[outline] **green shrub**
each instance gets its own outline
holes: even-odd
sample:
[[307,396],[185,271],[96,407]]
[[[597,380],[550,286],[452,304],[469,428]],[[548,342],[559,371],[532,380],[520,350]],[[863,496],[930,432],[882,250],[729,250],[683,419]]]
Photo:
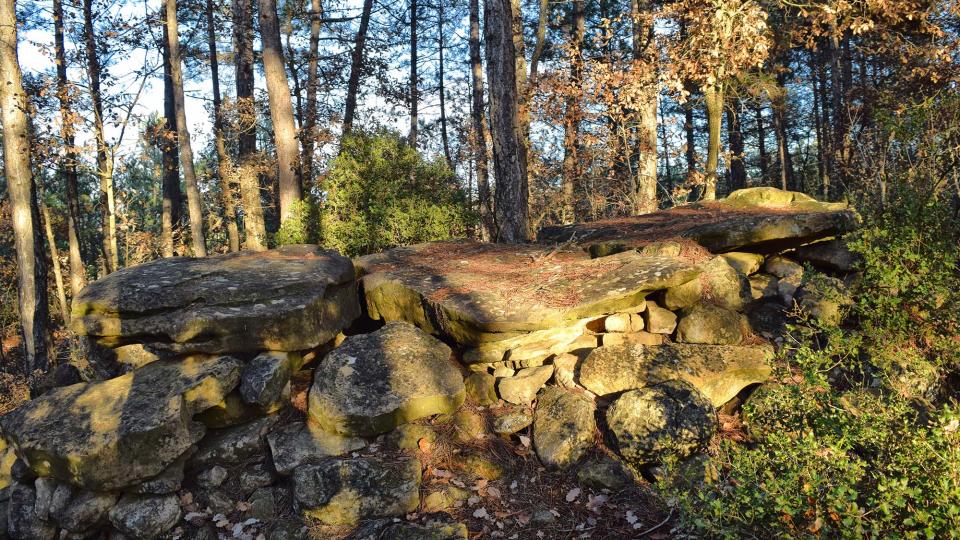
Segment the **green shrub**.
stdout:
[[349,256],[353,256],[376,252],[395,246],[464,236],[474,220],[466,195],[456,184],[455,176],[443,160],[426,161],[396,133],[382,131],[374,133],[356,133],[343,139],[341,153],[335,160],[323,183],[328,193],[323,211],[322,224],[323,243]]
[[320,239],[319,223],[320,223],[318,206],[312,201],[305,198],[295,203],[289,215],[274,236],[274,246],[280,246],[294,244],[317,243]]

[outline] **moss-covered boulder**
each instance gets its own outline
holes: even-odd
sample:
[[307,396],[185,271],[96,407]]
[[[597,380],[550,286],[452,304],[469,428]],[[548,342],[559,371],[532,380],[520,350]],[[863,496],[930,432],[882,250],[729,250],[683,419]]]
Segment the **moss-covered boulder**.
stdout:
[[743,322],[739,313],[730,309],[711,304],[698,304],[681,312],[676,331],[676,340],[680,342],[698,344],[731,345],[739,344],[743,339]]
[[533,444],[538,456],[543,464],[551,468],[566,468],[576,463],[593,447],[596,425],[594,416],[595,408],[594,401],[581,393],[576,393],[553,386],[548,386],[540,392],[534,415],[533,430]]
[[461,373],[451,358],[451,348],[407,322],[392,322],[373,333],[351,336],[324,358],[316,370],[309,396],[309,417],[327,431],[347,436],[373,436],[391,431],[399,425],[422,417],[454,412],[465,400],[465,389]]

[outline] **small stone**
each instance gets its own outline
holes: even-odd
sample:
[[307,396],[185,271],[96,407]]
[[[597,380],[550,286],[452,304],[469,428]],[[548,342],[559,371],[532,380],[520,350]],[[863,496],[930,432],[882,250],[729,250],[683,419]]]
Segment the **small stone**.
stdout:
[[306,514],[330,525],[355,525],[362,519],[402,516],[415,510],[419,505],[419,491],[421,476],[421,464],[417,459],[406,458],[395,461],[388,461],[372,457],[366,458],[332,459],[316,464],[303,465],[293,471],[293,492],[297,507]]
[[578,461],[593,445],[596,427],[594,416],[595,407],[592,400],[581,394],[571,392],[555,387],[547,387],[539,394],[537,406],[534,414],[533,433],[534,448],[544,465],[551,468],[566,468]]
[[743,340],[742,321],[740,316],[737,312],[718,306],[710,304],[699,304],[691,308],[686,309],[681,313],[676,332],[676,340],[680,342],[699,344],[732,345],[738,344]]
[[743,252],[729,252],[719,255],[732,267],[745,276],[749,276],[757,272],[764,261],[764,256],[760,254]]
[[577,386],[575,380],[577,365],[580,360],[579,356],[569,353],[564,353],[554,357],[553,362],[554,368],[554,381],[560,386],[567,388],[573,388]]
[[51,507],[53,502],[54,494],[60,484],[55,479],[48,477],[39,477],[34,482],[34,487],[36,495],[35,502],[35,512],[38,518],[42,520],[49,519]]
[[535,526],[543,526],[553,524],[557,518],[550,509],[543,507],[539,507],[533,511],[530,521],[531,524]]
[[533,423],[533,416],[528,409],[519,407],[509,409],[506,413],[494,417],[493,424],[493,429],[495,433],[507,437],[527,428]]
[[667,455],[688,456],[706,444],[717,430],[718,422],[713,405],[689,383],[674,380],[627,392],[621,395],[607,410],[606,419],[620,454],[634,465],[641,465],[658,461]]
[[292,519],[280,519],[272,528],[269,535],[269,540],[301,540],[307,537],[308,528],[301,521]]
[[101,527],[107,522],[109,510],[117,503],[117,495],[112,493],[99,493],[84,490],[71,499],[63,509],[57,512],[53,516],[57,523],[64,529],[73,533],[85,533]]
[[843,281],[835,278],[818,274],[806,283],[796,292],[795,297],[799,305],[807,315],[814,319],[829,325],[835,325],[841,322],[845,308],[853,305],[853,300]]
[[51,540],[56,539],[57,529],[53,522],[38,517],[36,511],[36,501],[37,495],[34,486],[19,482],[15,482],[6,489],[9,496],[6,515],[7,521],[7,527],[4,532],[8,533],[12,539]]
[[774,276],[763,273],[750,276],[749,281],[752,299],[755,300],[774,298],[779,296],[779,291],[778,286],[779,280]]
[[399,426],[385,437],[385,442],[390,446],[402,450],[416,450],[420,448],[421,440],[425,440],[428,444],[432,445],[437,439],[437,435],[435,430],[429,426],[417,424],[406,424]]
[[578,483],[595,490],[606,489],[613,491],[622,490],[633,483],[634,478],[631,472],[620,461],[604,456],[584,463],[577,472]]
[[498,399],[496,392],[496,378],[492,375],[482,372],[476,372],[465,378],[464,383],[467,397],[472,403],[483,406],[497,403]]
[[781,279],[793,276],[802,277],[804,270],[803,266],[783,256],[771,256],[766,261],[764,265],[764,271]]
[[641,332],[621,333],[610,333],[602,335],[602,346],[619,345],[625,344],[634,345],[640,344],[645,345],[659,345],[665,341],[665,335],[642,331]]
[[501,478],[504,473],[503,467],[478,452],[470,451],[460,455],[455,462],[455,467],[459,470],[473,477],[492,481]]
[[197,415],[195,419],[207,427],[213,429],[222,429],[248,423],[280,411],[289,402],[291,389],[289,382],[283,389],[278,399],[274,402],[264,407],[249,404],[245,402],[238,389],[230,393],[219,403]]
[[625,332],[632,331],[631,321],[631,317],[629,313],[616,313],[606,317],[604,321],[604,328],[606,332]]
[[202,487],[220,487],[226,479],[228,475],[228,471],[224,468],[218,465],[216,465],[199,473],[196,480],[198,485]]
[[[32,484],[37,477],[37,475],[22,459],[17,458],[13,463],[10,469],[10,476],[13,481]],[[4,439],[0,438],[0,442]]]
[[452,485],[448,484],[440,486],[435,490],[428,493],[424,496],[422,506],[422,511],[429,513],[446,511],[456,506],[458,502],[465,501],[471,496],[470,492]]
[[255,491],[247,501],[250,505],[249,513],[250,517],[257,519],[263,522],[274,519],[276,511],[276,503],[274,494],[272,489],[260,488]]
[[304,463],[326,457],[336,456],[360,449],[368,444],[361,438],[345,437],[328,432],[310,422],[305,423],[296,422],[284,425],[272,431],[267,437],[275,469],[279,474],[288,475],[297,467]]
[[130,492],[138,494],[146,494],[161,495],[175,492],[180,490],[183,482],[185,465],[188,458],[195,452],[196,448],[191,447],[158,475],[148,479],[132,488]]
[[348,540],[466,540],[468,536],[468,528],[463,524],[438,521],[430,521],[424,524],[405,522],[384,519],[366,523],[360,527],[350,536]]
[[845,241],[841,239],[834,239],[804,246],[797,248],[794,253],[797,259],[806,262],[823,269],[845,273],[853,271],[861,259],[860,255],[851,252]]
[[270,416],[243,425],[221,430],[211,431],[198,446],[198,450],[189,461],[196,467],[203,466],[209,464],[232,464],[239,463],[254,457],[266,455],[266,446],[263,440],[268,430],[279,420],[276,416]]
[[234,502],[224,491],[217,489],[214,489],[203,492],[201,498],[209,509],[215,514],[227,514],[233,511],[235,506]]
[[498,367],[493,370],[492,376],[496,379],[504,378],[508,377],[512,377],[516,374],[516,370],[511,367],[503,366],[502,367]]
[[462,443],[467,443],[486,435],[487,431],[486,422],[483,416],[474,411],[464,408],[462,408],[454,414],[453,418],[456,440]]
[[173,494],[160,496],[124,495],[119,501],[109,512],[109,518],[114,527],[124,534],[133,538],[142,539],[150,539],[157,538],[177,525],[181,517],[181,513],[178,498]]
[[291,377],[293,364],[287,352],[265,352],[258,355],[245,365],[241,373],[241,378],[239,390],[244,402],[266,408],[280,400],[284,389]]
[[275,480],[274,475],[264,463],[258,463],[244,469],[239,476],[239,487],[243,493],[250,493],[260,488],[264,488],[273,484]]
[[549,380],[553,373],[554,366],[550,365],[521,369],[514,377],[499,379],[498,388],[501,398],[510,403],[519,404],[527,404],[532,402],[540,388]]
[[677,323],[677,318],[676,314],[669,310],[663,308],[653,301],[648,301],[646,310],[643,315],[645,320],[647,331],[654,334],[672,334],[676,327]]

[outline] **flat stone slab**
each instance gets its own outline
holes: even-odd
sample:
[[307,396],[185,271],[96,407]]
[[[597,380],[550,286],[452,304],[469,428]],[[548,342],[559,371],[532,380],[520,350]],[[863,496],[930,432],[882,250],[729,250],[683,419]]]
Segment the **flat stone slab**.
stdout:
[[747,346],[685,344],[676,343],[660,345],[629,345],[625,344],[600,347],[592,351],[579,367],[579,383],[596,394],[603,396],[640,388],[674,379],[679,379],[691,384],[717,408],[730,400],[746,386],[766,381],[771,376],[771,368],[768,362],[773,354],[773,348],[767,345]]
[[701,270],[678,258],[662,256],[643,256],[632,251],[592,260],[584,250],[572,248],[555,250],[534,245],[506,245],[462,241],[431,243],[399,248],[359,258],[356,263],[363,276],[363,286],[368,312],[373,319],[409,321],[431,333],[446,335],[463,345],[474,346],[480,343],[505,340],[534,331],[568,327],[585,318],[604,315],[641,305],[648,293],[684,283],[697,276]]
[[133,485],[159,474],[205,435],[205,426],[192,420],[193,415],[218,403],[239,383],[241,361],[229,356],[195,356],[176,360],[159,360],[126,375],[102,382],[76,384],[51,391],[0,418],[0,434],[14,446],[18,454],[34,472],[95,491],[109,491]]
[[462,375],[454,363],[448,346],[409,323],[393,322],[372,333],[351,336],[325,357],[315,371],[314,382],[309,394],[309,417],[326,431],[346,436],[373,436],[391,431],[397,426],[422,417],[453,412],[463,403],[466,393]]
[[737,251],[768,253],[781,251],[821,239],[844,234],[859,227],[859,215],[843,203],[821,203],[803,194],[767,188],[752,188],[735,192],[728,198],[708,203],[690,204],[651,214],[561,226],[545,227],[538,232],[538,243],[553,244],[573,241],[577,245],[598,253],[638,249],[658,241],[669,239],[691,239],[714,253]]
[[118,271],[86,287],[74,302],[72,328],[79,334],[89,336],[101,344],[112,347],[130,343],[145,343],[156,349],[187,353],[218,353],[265,350],[296,351],[312,348],[328,341],[359,315],[354,269],[350,260],[336,253],[310,245],[294,245],[263,252],[241,252],[205,258],[178,257],[161,259]]

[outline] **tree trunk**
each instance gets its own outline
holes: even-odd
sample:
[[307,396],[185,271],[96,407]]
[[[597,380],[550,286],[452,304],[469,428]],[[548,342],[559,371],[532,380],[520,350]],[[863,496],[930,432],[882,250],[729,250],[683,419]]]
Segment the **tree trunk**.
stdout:
[[303,176],[304,184],[308,186],[312,185],[314,176],[313,163],[317,134],[317,107],[319,52],[319,41],[321,28],[320,19],[322,15],[322,8],[320,0],[311,0],[311,31],[310,36],[308,69],[306,87],[307,94],[304,121],[301,125],[301,145],[302,149],[301,164],[301,169]]
[[[844,172],[844,159],[843,150],[846,133],[846,124],[845,120],[846,112],[843,108],[843,91],[841,79],[841,56],[839,31],[834,22],[831,26],[829,40],[831,86],[831,107],[833,123],[833,131],[831,139],[831,174],[837,183],[833,190],[837,189],[843,184]],[[826,192],[823,197],[829,198],[831,194]]]
[[97,150],[97,175],[99,179],[100,187],[103,241],[107,273],[118,270],[119,265],[116,230],[115,202],[114,198],[112,161],[109,157],[104,130],[103,109],[100,82],[101,70],[93,24],[92,0],[83,0],[85,47],[90,95],[93,108],[96,146]]
[[[579,156],[580,143],[579,138],[580,124],[582,117],[581,92],[569,92],[565,98],[564,131],[564,153],[562,166],[563,211],[562,223],[571,223],[577,221],[577,215],[575,201],[575,187],[580,171]],[[570,33],[571,37],[570,80],[571,87],[579,88],[582,69],[582,51],[585,32],[585,0],[574,0],[573,5]]]
[[439,0],[437,7],[438,25],[438,51],[439,59],[438,71],[441,136],[445,160],[448,165],[452,167],[451,155],[448,132],[448,125],[446,112],[444,70],[444,49],[445,45],[444,34],[444,7],[443,0]]
[[73,111],[71,90],[67,75],[67,65],[65,49],[62,0],[53,0],[55,40],[55,54],[57,69],[57,93],[60,106],[61,126],[61,136],[64,149],[58,173],[64,179],[67,207],[68,245],[70,280],[71,296],[76,298],[86,283],[86,273],[82,255],[80,235],[80,211],[77,166],[78,158],[75,146],[74,127],[76,115]]
[[[632,50],[635,69],[642,70],[641,74],[644,78],[644,94],[639,113],[639,123],[637,131],[637,145],[638,159],[631,212],[635,215],[654,212],[659,208],[656,189],[657,185],[657,115],[659,99],[659,92],[656,65],[657,51],[652,51],[651,46],[654,42],[653,27],[645,28],[641,21],[641,0],[631,0],[632,36]],[[649,63],[645,66],[641,65],[645,60]]]
[[56,240],[53,232],[49,210],[45,203],[40,200],[39,205],[53,270],[59,308],[64,327],[68,327],[70,322],[70,313],[66,296],[63,277]]
[[162,25],[163,42],[161,46],[163,59],[164,77],[164,111],[165,119],[164,130],[160,140],[162,149],[162,189],[163,193],[162,214],[161,248],[164,257],[171,257],[176,254],[175,245],[177,236],[180,230],[182,202],[182,194],[180,189],[179,166],[179,159],[176,143],[176,110],[170,56],[169,40],[167,34],[168,29],[167,25]]
[[515,44],[515,25],[511,0],[485,0],[485,14],[484,18],[487,66],[490,91],[490,112],[493,144],[494,172],[497,183],[495,211],[496,233],[493,240],[509,243],[525,242],[528,238],[527,220],[528,212],[527,152],[520,135],[523,131],[518,91],[518,76],[517,72],[518,56]]
[[788,122],[786,117],[787,95],[785,75],[781,73],[777,77],[779,89],[777,96],[773,101],[773,123],[778,146],[778,158],[780,169],[781,189],[788,190],[795,189],[794,174],[788,136],[789,132]]
[[289,217],[295,205],[301,198],[301,185],[296,173],[299,159],[296,134],[289,86],[285,69],[275,0],[259,0],[260,14],[260,29],[263,63],[269,102],[279,169],[278,178],[280,213],[279,218],[281,225]]
[[233,6],[234,48],[234,55],[236,78],[236,104],[238,111],[238,175],[243,211],[243,221],[245,236],[244,249],[259,250],[266,249],[266,230],[260,190],[258,158],[256,144],[257,110],[254,99],[253,0],[234,0]]
[[822,109],[822,104],[820,87],[822,83],[819,76],[820,71],[817,66],[815,53],[811,50],[809,60],[809,65],[811,74],[811,78],[813,99],[813,108],[814,124],[817,148],[817,163],[819,182],[825,198],[829,191],[829,178],[827,174],[827,167],[824,156],[826,143],[823,130]]
[[766,133],[763,116],[763,108],[759,104],[755,109],[758,147],[759,164],[761,180],[761,184],[766,185],[769,165],[769,157],[766,148]]
[[705,181],[701,199],[711,201],[716,199],[716,191],[718,178],[717,173],[721,136],[721,128],[723,109],[723,88],[715,85],[709,85],[704,88],[704,98],[706,103],[708,130],[708,148],[705,175]]
[[35,370],[47,371],[48,363],[47,329],[48,321],[47,280],[36,200],[36,193],[31,167],[31,147],[26,113],[29,103],[23,88],[20,68],[17,56],[17,25],[14,0],[1,0],[0,5],[0,122],[3,128],[3,143],[4,171],[11,208],[18,277],[18,306],[24,341],[24,373],[29,375]]
[[674,181],[667,134],[665,113],[663,103],[659,105],[660,119],[660,123],[659,128],[662,144],[666,177],[664,189],[668,198],[673,196]]
[[409,89],[410,125],[408,139],[410,146],[415,149],[417,148],[418,128],[418,103],[419,99],[418,86],[418,46],[417,42],[418,18],[417,0],[410,0],[410,56]]
[[525,44],[523,36],[521,5],[521,0],[511,0],[512,29],[515,64],[515,75],[517,91],[517,98],[518,122],[517,127],[519,139],[524,149],[524,170],[526,170],[526,161],[530,148],[530,117],[528,101],[530,90],[527,75],[527,67],[525,53]]
[[348,134],[352,129],[356,109],[357,97],[363,64],[363,52],[369,24],[370,15],[372,10],[373,0],[364,0],[360,22],[351,57],[351,68],[348,83],[343,126],[343,133]]
[[744,161],[744,141],[740,117],[741,107],[740,99],[735,99],[726,111],[728,135],[728,141],[730,149],[730,190],[732,191],[745,188],[747,177]]
[[474,158],[477,170],[477,186],[479,209],[480,216],[486,239],[491,239],[495,237],[495,227],[489,182],[487,151],[487,141],[488,133],[487,124],[484,112],[484,92],[483,69],[480,48],[479,0],[470,0],[469,8],[470,36],[469,41],[472,93],[471,112],[474,143]]
[[219,69],[213,6],[213,0],[206,0],[206,12],[207,32],[213,96],[214,140],[218,161],[217,173],[221,190],[221,199],[223,207],[224,220],[227,229],[229,248],[232,253],[240,250],[239,230],[237,224],[236,206],[231,184],[232,168],[229,155],[226,150],[224,134],[221,93],[219,82]]
[[187,198],[188,214],[190,225],[193,254],[198,257],[206,257],[206,252],[201,198],[194,166],[190,133],[186,121],[182,66],[180,52],[176,0],[165,0],[165,24],[167,28],[167,37],[169,44],[170,68],[174,94],[177,141]]
[[[539,4],[538,23],[536,31],[536,38],[534,50],[532,54],[530,65],[530,75],[529,77],[530,85],[535,85],[538,74],[539,64],[546,42],[546,33],[550,10],[549,0],[540,0]],[[581,7],[580,11],[584,11]],[[576,6],[573,7],[576,11]]]

